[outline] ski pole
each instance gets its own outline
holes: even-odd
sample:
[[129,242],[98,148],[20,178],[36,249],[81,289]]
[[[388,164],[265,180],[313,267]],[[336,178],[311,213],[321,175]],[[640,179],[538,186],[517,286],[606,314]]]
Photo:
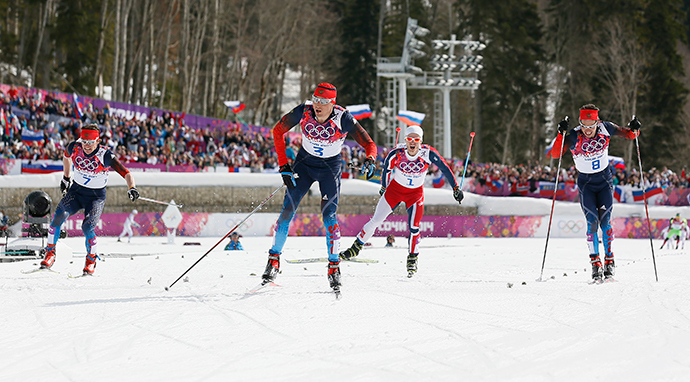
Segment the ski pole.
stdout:
[[[548,243],[550,235],[550,231],[552,223],[553,214],[555,203],[558,184],[560,172],[561,163],[563,154],[563,147],[564,149],[566,130],[562,134],[563,136],[558,163],[553,196],[548,227],[543,258],[541,269],[540,278],[536,281],[542,281],[543,273],[547,251]],[[568,121],[568,116],[566,116],[564,120]]]
[[277,193],[285,187],[284,183],[278,188],[274,191],[265,199],[253,210],[241,221],[236,225],[222,238],[202,256],[191,266],[181,275],[168,287],[164,287],[166,291],[173,286],[193,268],[214,249],[224,240],[229,236],[239,227],[251,216],[257,211],[265,204]]
[[173,206],[180,208],[183,207],[183,204],[178,204],[165,202],[152,199],[140,196],[138,199],[141,200],[150,202],[164,205]]
[[460,184],[460,190],[462,190],[463,185],[467,168],[470,156],[473,140],[475,135],[475,131],[470,133],[471,139],[467,155]]
[[[644,175],[642,167],[640,151],[638,139],[638,135],[637,132],[635,136],[636,150],[637,148],[638,161],[640,169],[640,180],[643,190],[643,196],[645,208],[647,223],[648,226],[650,243],[653,262],[656,281],[658,282],[658,277],[654,249],[652,238],[651,224],[649,216],[647,199],[646,195],[646,191],[644,179]],[[635,119],[635,115],[633,115],[632,119]]]

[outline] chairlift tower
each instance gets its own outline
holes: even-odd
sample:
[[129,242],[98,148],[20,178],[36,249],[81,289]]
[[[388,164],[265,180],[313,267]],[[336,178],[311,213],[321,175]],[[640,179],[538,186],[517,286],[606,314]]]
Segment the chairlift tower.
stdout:
[[[456,35],[451,35],[450,40],[432,40],[432,49],[448,52],[431,55],[431,71],[424,71],[411,64],[411,59],[421,57],[426,54],[419,50],[426,44],[415,39],[414,36],[423,36],[429,33],[428,29],[417,26],[417,20],[408,18],[408,22],[402,56],[398,58],[380,58],[377,67],[377,76],[389,78],[386,95],[386,105],[389,111],[385,117],[386,144],[390,147],[395,139],[396,127],[405,125],[396,120],[397,111],[407,109],[406,93],[408,88],[437,90],[434,96],[434,145],[442,148],[442,155],[447,158],[452,157],[451,116],[450,94],[451,90],[476,90],[482,82],[476,76],[483,67],[480,63],[484,57],[472,53],[484,49],[485,45],[477,41],[456,39]],[[463,51],[461,56],[455,56],[456,46]],[[396,92],[390,90],[397,88],[398,100],[394,99]]]
[[386,99],[385,104],[388,112],[383,113],[384,123],[385,145],[393,148],[396,144],[395,139],[397,126],[404,130],[405,124],[395,119],[399,110],[407,110],[407,81],[424,72],[420,68],[412,65],[412,59],[422,57],[426,54],[419,49],[425,46],[424,42],[418,40],[413,37],[418,36],[423,36],[429,33],[429,30],[417,25],[417,20],[408,17],[408,22],[406,30],[402,53],[402,57],[379,57],[377,64],[377,76],[387,78],[386,85]]

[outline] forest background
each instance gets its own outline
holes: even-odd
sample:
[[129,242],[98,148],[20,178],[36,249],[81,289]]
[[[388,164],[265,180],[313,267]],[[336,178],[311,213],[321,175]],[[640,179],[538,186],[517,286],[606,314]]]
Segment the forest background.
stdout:
[[[586,102],[599,105],[601,118],[624,126],[634,113],[644,123],[639,143],[645,167],[668,166],[679,172],[690,157],[690,106],[688,102],[690,51],[688,44],[690,0],[93,0],[0,0],[0,82],[101,97],[105,88],[111,89],[110,99],[220,118],[234,117],[222,101],[239,99],[247,105],[242,117],[251,124],[271,126],[283,115],[287,77],[298,77],[299,99],[307,99],[316,84],[325,80],[338,86],[338,105],[369,103],[376,114],[384,100],[385,79],[377,79],[376,66],[379,57],[400,57],[408,18],[412,17],[431,32],[420,39],[426,43],[426,56],[415,60],[414,65],[428,71],[432,39],[449,39],[451,34],[485,43],[479,90],[452,92],[453,157],[464,158],[471,130],[477,132],[472,154],[473,161],[511,164],[549,164],[543,150],[556,134],[555,124],[568,114],[573,128],[577,123],[577,109]],[[422,126],[433,126],[434,91],[409,89],[408,109],[428,114]],[[634,141],[612,140],[611,154],[624,157],[629,168],[637,164]],[[384,138],[375,117],[361,122],[379,144]]]

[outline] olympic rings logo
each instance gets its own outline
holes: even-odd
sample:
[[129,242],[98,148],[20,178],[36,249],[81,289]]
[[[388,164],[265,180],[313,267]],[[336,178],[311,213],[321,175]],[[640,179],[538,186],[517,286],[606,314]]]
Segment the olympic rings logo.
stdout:
[[582,148],[584,152],[588,153],[601,151],[605,147],[607,143],[606,137],[602,136],[598,136],[597,138],[589,140],[585,140],[582,145]]
[[585,228],[584,225],[585,226],[584,222],[580,220],[576,221],[571,220],[565,221],[561,220],[558,224],[560,230],[565,233],[577,233],[581,231],[581,230]]
[[403,172],[408,173],[419,173],[423,171],[424,167],[424,163],[420,161],[410,162],[406,161],[398,163],[398,166]]
[[324,140],[328,140],[330,138],[335,135],[336,131],[334,126],[330,125],[316,125],[310,122],[305,125],[304,129],[308,136],[312,138],[316,138]]
[[99,163],[95,160],[90,160],[87,158],[77,156],[74,161],[78,169],[87,171],[94,172],[98,169],[99,165]]

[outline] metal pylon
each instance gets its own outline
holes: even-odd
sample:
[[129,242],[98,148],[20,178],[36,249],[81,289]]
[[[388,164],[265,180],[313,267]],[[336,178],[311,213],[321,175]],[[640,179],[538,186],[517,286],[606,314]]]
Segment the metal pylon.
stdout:
[[433,141],[435,147],[442,147],[444,140],[444,124],[443,101],[443,96],[441,91],[435,91],[434,94],[433,119]]
[[387,148],[395,148],[396,128],[398,124],[396,117],[398,112],[397,91],[398,93],[398,83],[397,79],[390,79],[386,81],[386,105],[390,113],[385,118],[385,144]]

